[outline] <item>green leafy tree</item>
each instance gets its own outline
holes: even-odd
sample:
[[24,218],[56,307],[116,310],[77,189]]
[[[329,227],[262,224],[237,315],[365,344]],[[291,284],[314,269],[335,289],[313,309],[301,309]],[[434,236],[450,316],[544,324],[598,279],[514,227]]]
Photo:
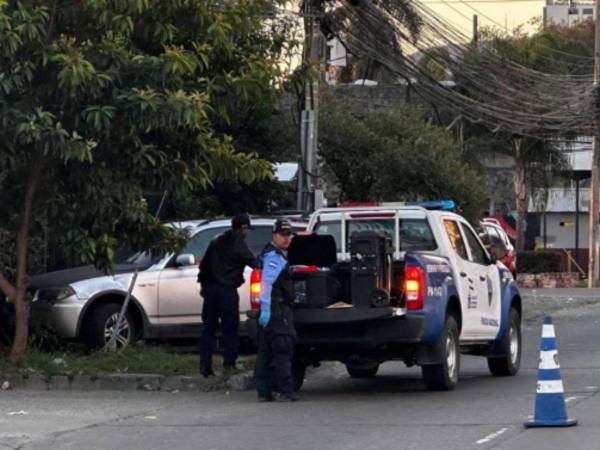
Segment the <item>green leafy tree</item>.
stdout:
[[359,113],[343,101],[328,99],[321,115],[320,153],[325,169],[339,189],[338,201],[403,201],[433,199],[454,199],[458,206],[458,210],[470,219],[477,220],[482,209],[485,197],[483,180],[479,174],[465,162],[463,152],[450,133],[439,127],[431,124],[419,107],[409,106],[393,112]]
[[264,99],[271,99],[281,73],[276,59],[284,44],[265,20],[272,17],[276,1],[258,0],[215,2],[208,0],[87,0],[67,3],[56,0],[17,1],[0,0],[0,205],[0,226],[17,242],[13,267],[0,266],[0,289],[15,305],[16,327],[10,358],[15,363],[22,363],[27,343],[30,300],[27,291],[28,257],[31,252],[31,239],[41,221],[62,232],[68,255],[109,270],[115,248],[124,244],[136,249],[157,247],[173,249],[183,242],[180,237],[165,229],[147,209],[142,193],[146,189],[182,193],[215,181],[230,180],[246,183],[270,177],[270,164],[251,153],[235,152],[228,128],[264,106]]

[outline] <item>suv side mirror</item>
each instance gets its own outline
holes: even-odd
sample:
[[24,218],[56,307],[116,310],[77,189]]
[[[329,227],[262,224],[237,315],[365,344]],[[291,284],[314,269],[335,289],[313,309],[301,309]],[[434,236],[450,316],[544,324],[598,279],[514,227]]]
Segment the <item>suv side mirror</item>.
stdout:
[[498,261],[505,257],[508,253],[508,249],[503,241],[499,238],[495,236],[490,235],[489,233],[484,232],[479,234],[479,236],[491,257],[491,263],[494,264]]
[[191,266],[196,265],[196,260],[194,255],[192,254],[182,254],[177,256],[175,261],[175,265],[179,267],[184,266]]

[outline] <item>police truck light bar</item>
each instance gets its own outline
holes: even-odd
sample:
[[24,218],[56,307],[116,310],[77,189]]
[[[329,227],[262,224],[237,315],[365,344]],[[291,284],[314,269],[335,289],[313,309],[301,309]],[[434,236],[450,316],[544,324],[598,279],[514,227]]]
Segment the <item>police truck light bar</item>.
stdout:
[[445,210],[449,211],[455,209],[456,205],[453,200],[432,200],[430,201],[420,201],[398,202],[355,202],[343,203],[340,207],[354,208],[377,207],[391,207],[414,206],[422,207],[431,210]]

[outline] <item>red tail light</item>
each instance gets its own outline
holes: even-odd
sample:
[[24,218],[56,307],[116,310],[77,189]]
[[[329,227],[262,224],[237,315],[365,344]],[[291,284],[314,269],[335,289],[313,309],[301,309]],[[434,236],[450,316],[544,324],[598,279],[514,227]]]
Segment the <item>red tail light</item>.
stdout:
[[262,269],[254,269],[251,274],[250,281],[250,302],[252,310],[260,310],[260,297],[261,291]]
[[418,310],[423,308],[425,297],[425,275],[423,269],[420,267],[407,265],[405,269],[404,286],[403,285],[406,302],[406,306],[408,310]]

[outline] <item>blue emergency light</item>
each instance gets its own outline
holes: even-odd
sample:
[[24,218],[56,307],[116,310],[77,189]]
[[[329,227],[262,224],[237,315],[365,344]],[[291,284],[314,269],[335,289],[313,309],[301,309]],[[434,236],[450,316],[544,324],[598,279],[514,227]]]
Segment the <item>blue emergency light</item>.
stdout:
[[420,206],[426,209],[433,210],[444,210],[449,211],[455,209],[456,206],[454,200],[434,200],[430,201],[421,201],[407,202],[407,206]]

